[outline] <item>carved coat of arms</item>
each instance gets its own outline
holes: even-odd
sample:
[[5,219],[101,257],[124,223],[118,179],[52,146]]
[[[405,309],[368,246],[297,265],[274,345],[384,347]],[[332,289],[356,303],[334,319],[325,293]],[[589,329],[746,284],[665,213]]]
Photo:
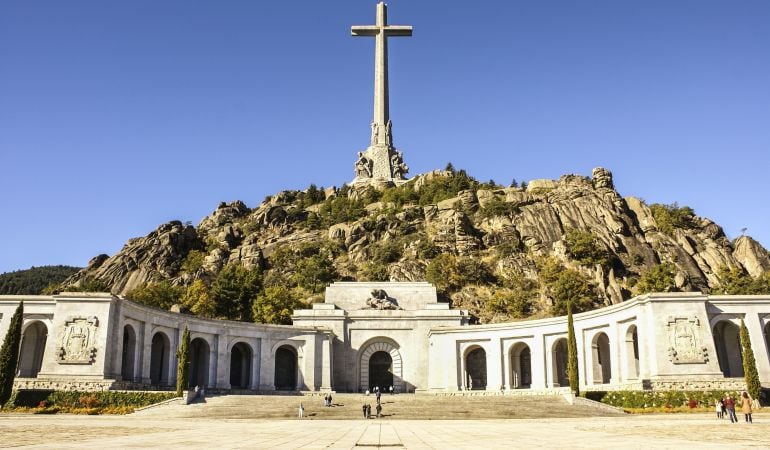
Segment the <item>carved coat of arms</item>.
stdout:
[[96,334],[98,326],[98,319],[95,317],[73,317],[65,322],[61,340],[57,353],[57,359],[60,364],[90,364],[95,361],[96,351]]
[[703,344],[700,326],[700,320],[696,317],[669,317],[667,321],[669,344],[668,353],[670,361],[676,364],[699,363],[704,363],[708,361],[707,349]]

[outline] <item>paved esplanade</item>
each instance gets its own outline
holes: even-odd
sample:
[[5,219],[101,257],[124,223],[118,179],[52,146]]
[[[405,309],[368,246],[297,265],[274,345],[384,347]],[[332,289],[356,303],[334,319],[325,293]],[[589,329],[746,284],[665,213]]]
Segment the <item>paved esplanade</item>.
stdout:
[[388,57],[387,41],[389,37],[406,36],[412,36],[412,26],[388,25],[387,20],[387,6],[381,1],[377,6],[376,21],[375,25],[359,26],[352,26],[351,31],[353,36],[375,37],[375,68],[374,109],[373,120],[371,124],[371,138],[370,145],[365,152],[359,152],[359,157],[355,165],[356,173],[356,181],[365,181],[369,179],[377,179],[391,181],[403,180],[409,168],[404,164],[402,153],[396,150],[393,145],[392,132],[392,123],[389,116]]

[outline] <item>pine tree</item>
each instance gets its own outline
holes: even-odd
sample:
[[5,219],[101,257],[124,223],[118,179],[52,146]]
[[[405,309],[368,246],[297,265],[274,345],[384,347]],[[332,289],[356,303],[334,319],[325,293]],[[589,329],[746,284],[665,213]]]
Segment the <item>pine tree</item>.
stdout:
[[178,396],[182,396],[183,392],[187,389],[189,367],[189,356],[190,334],[189,330],[186,326],[182,336],[180,347],[177,351],[178,364],[177,371],[177,377],[176,392]]
[[23,316],[23,302],[20,303],[10,321],[9,328],[2,345],[0,349],[0,409],[8,401],[12,394],[14,378],[16,374],[20,348],[22,322]]
[[744,375],[748,393],[754,399],[759,399],[761,391],[761,384],[759,378],[754,355],[752,348],[748,330],[743,321],[741,319],[740,330],[740,341],[742,349]]
[[572,305],[570,301],[568,304],[567,320],[568,332],[568,367],[567,367],[569,382],[571,390],[575,395],[579,395],[579,377],[577,355],[577,347],[573,321],[572,312]]

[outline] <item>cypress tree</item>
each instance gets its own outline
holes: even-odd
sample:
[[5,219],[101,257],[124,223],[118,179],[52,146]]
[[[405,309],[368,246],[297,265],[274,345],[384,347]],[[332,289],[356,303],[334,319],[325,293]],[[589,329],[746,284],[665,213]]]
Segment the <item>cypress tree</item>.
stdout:
[[578,373],[577,347],[572,314],[572,303],[568,302],[567,308],[568,310],[567,315],[568,337],[568,363],[567,367],[569,382],[571,390],[575,395],[579,395],[579,371]]
[[744,375],[748,393],[754,399],[759,399],[761,391],[761,384],[759,378],[754,355],[747,327],[745,325],[743,320],[741,320],[740,329],[740,341],[742,349]]
[[12,393],[14,380],[16,373],[19,356],[23,315],[23,301],[21,301],[10,321],[10,325],[0,350],[0,409],[10,398]]
[[182,337],[180,347],[177,351],[178,364],[177,373],[177,377],[176,392],[178,396],[182,396],[183,391],[187,389],[188,379],[190,334],[189,329],[185,327]]

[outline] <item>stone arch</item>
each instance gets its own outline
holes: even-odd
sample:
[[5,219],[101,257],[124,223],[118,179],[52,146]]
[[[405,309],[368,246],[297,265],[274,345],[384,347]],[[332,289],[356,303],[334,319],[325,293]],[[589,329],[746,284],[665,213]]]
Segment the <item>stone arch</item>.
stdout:
[[639,357],[638,331],[636,324],[628,326],[625,336],[625,351],[626,379],[638,379],[640,374]]
[[552,350],[552,359],[553,381],[555,387],[562,387],[569,386],[568,369],[568,343],[566,338],[559,338],[553,343]]
[[713,328],[713,335],[720,369],[725,377],[743,377],[742,352],[740,341],[740,329],[736,324],[729,320],[721,320],[716,322]]
[[[359,361],[360,375],[360,384],[359,389],[364,390],[369,389],[374,386],[370,377],[370,372],[371,368],[370,363],[373,356],[379,352],[383,352],[388,354],[391,360],[390,372],[392,375],[392,384],[395,392],[406,392],[406,382],[403,379],[403,361],[397,345],[389,340],[377,339],[365,345],[360,353]],[[380,386],[381,390],[386,386]]]
[[42,366],[48,334],[48,328],[42,321],[33,321],[27,324],[23,331],[20,349],[18,367],[19,365],[18,373],[20,378],[37,378],[39,372]]
[[509,358],[511,371],[510,376],[510,387],[514,389],[527,389],[531,387],[532,380],[531,359],[531,352],[529,347],[526,343],[520,342],[513,345],[509,352]]
[[487,386],[487,357],[486,352],[483,347],[477,345],[469,348],[464,355],[465,367],[464,381],[466,390],[486,390]]
[[123,329],[122,357],[121,360],[121,374],[122,380],[134,382],[135,377],[135,366],[134,366],[136,354],[136,334],[134,328],[130,325],[126,324]]
[[188,378],[190,387],[196,386],[205,387],[209,384],[209,373],[210,347],[209,343],[203,337],[196,337],[190,341],[189,356],[189,373]]
[[291,345],[285,344],[278,347],[275,352],[274,386],[276,390],[285,390],[292,391],[297,390],[298,382],[298,356],[297,349]]
[[170,340],[164,331],[158,331],[153,335],[151,347],[150,372],[150,381],[152,385],[169,385],[169,380],[168,376],[169,372],[170,352]]
[[252,358],[253,352],[251,346],[246,343],[241,341],[234,344],[231,349],[230,354],[230,384],[231,388],[248,389],[250,386]]
[[592,343],[592,362],[593,384],[606,384],[610,383],[612,375],[609,338],[605,332],[598,332],[593,336]]

